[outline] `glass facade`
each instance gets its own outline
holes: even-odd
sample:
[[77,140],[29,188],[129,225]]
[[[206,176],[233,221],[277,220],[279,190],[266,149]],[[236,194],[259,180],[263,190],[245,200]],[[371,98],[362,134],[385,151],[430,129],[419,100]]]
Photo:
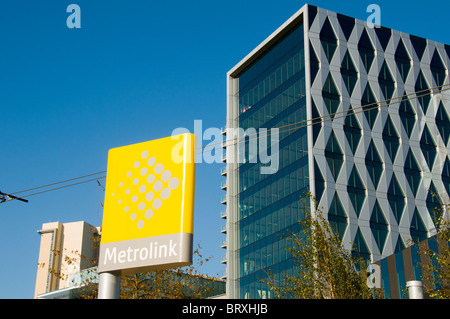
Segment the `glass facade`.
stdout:
[[[308,10],[310,17],[310,35],[313,31],[316,36],[308,38],[311,66],[311,86],[308,90],[312,98],[312,118],[325,117],[333,122],[327,129],[318,121],[313,121],[313,146],[315,190],[311,190],[319,202],[323,200],[330,224],[343,240],[346,232],[350,232],[352,247],[360,254],[383,256],[387,238],[392,230],[387,220],[396,221],[392,226],[399,227],[409,220],[409,228],[401,226],[401,232],[396,229],[388,249],[390,254],[401,251],[409,239],[416,242],[429,237],[435,226],[425,222],[427,213],[432,215],[429,191],[433,188],[435,193],[449,192],[450,162],[446,155],[446,149],[438,146],[448,143],[450,134],[448,128],[450,124],[446,105],[441,101],[432,103],[431,87],[446,85],[448,81],[445,53],[448,47],[415,36],[399,37],[390,29],[382,27],[371,30],[365,25],[358,33],[358,38],[351,40],[350,36],[356,29],[355,19],[337,14],[336,19],[327,14],[322,23],[313,20],[321,9],[310,6]],[[429,173],[437,171],[439,156],[446,159],[441,180],[432,181]],[[335,58],[336,48],[341,48],[341,58]],[[369,220],[369,232],[360,226]],[[414,66],[419,66],[418,71],[411,75],[410,69]],[[369,194],[376,197],[370,205],[367,201]],[[325,54],[319,63],[317,57],[321,51]],[[413,84],[414,90],[406,84],[407,80]],[[431,54],[428,58],[424,53],[427,48]],[[342,29],[344,37],[336,37]],[[317,165],[323,157],[325,165]],[[378,63],[374,63],[375,56],[379,57]],[[434,135],[430,132],[439,132],[440,136]],[[351,226],[351,219],[358,221]],[[345,186],[346,192],[338,191]],[[443,185],[437,190],[436,184]],[[388,45],[395,42],[394,47]],[[359,60],[363,63],[355,64]],[[431,73],[424,70],[431,69]]]
[[[440,96],[449,84],[450,46],[384,28],[372,29],[352,18],[308,5],[300,14],[308,24],[298,23],[298,17],[279,34],[276,41],[262,46],[255,61],[248,57],[230,73],[233,102],[229,104],[228,123],[253,135],[261,128],[279,128],[279,167],[275,174],[261,174],[261,168],[267,165],[250,156],[252,147],[250,135],[239,150],[244,161],[229,170],[237,184],[229,198],[228,205],[233,205],[233,253],[237,254],[233,280],[237,279],[239,290],[235,296],[239,298],[262,298],[271,296],[262,280],[269,272],[280,278],[280,274],[294,271],[286,249],[289,242],[282,238],[289,231],[299,232],[297,221],[301,216],[306,192],[311,191],[327,216],[332,227],[340,236],[345,247],[373,262],[394,254],[409,246],[410,241],[417,242],[433,235],[436,230],[432,220],[440,199],[450,195],[450,160],[447,149],[450,138],[450,102]],[[403,288],[402,269],[398,269],[398,286]],[[442,197],[432,197],[429,191]]]
[[246,131],[263,128],[279,128],[279,164],[277,174],[261,174],[262,161],[253,161],[249,156],[250,138],[246,140],[244,162],[239,165],[238,208],[239,237],[238,250],[240,261],[239,274],[240,298],[259,298],[270,297],[267,286],[261,281],[269,271],[277,276],[284,271],[292,271],[292,264],[289,260],[286,249],[287,241],[282,237],[289,231],[298,231],[297,221],[300,217],[302,201],[309,185],[307,134],[306,127],[296,129],[292,124],[306,120],[305,77],[305,65],[303,35],[303,24],[296,26],[281,39],[263,56],[243,71],[239,76],[239,127]]

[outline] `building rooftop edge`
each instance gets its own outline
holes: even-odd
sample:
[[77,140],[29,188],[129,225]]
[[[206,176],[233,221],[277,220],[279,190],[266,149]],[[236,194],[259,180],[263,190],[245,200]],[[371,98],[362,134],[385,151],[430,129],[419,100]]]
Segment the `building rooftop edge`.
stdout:
[[306,10],[309,4],[306,4],[294,14],[270,35],[264,40],[254,49],[248,54],[229,71],[227,72],[227,76],[235,77],[245,66],[251,63],[264,53],[264,48],[269,47],[287,32],[287,27],[294,24],[304,17],[302,15]]
[[[249,53],[232,68],[227,72],[227,77],[236,77],[243,69],[254,61],[263,54],[266,50],[268,48],[288,31],[289,31],[289,27],[294,25],[303,18],[303,12],[304,14],[309,6],[335,13],[341,15],[351,17],[347,15],[339,13],[306,3],[302,7],[287,20],[271,34]],[[444,43],[419,36],[387,27],[381,26],[379,27],[388,29],[399,32],[403,34],[416,37],[421,38],[445,45],[449,45]],[[357,21],[362,21],[366,24],[368,22],[357,18],[353,18]]]

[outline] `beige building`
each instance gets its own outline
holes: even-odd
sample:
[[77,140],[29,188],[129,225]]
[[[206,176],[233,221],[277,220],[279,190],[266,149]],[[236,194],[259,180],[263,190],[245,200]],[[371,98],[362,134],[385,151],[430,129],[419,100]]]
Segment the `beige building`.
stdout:
[[93,226],[83,221],[78,222],[64,223],[56,222],[43,224],[42,229],[37,231],[41,236],[41,240],[34,298],[47,298],[51,292],[58,291],[65,291],[69,294],[72,287],[80,285],[80,275],[88,269],[94,266],[98,260],[98,252],[100,233],[100,227]]

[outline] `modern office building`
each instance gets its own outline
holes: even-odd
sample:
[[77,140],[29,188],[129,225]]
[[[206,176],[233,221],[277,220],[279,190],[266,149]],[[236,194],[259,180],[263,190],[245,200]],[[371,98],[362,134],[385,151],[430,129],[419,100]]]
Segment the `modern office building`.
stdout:
[[41,237],[34,298],[72,298],[74,293],[79,289],[82,278],[92,275],[96,279],[96,271],[92,272],[91,267],[97,263],[98,259],[99,238],[100,234],[100,227],[93,226],[83,221],[78,222],[66,223],[55,222],[43,224],[42,229],[37,231]]
[[[292,263],[286,251],[286,229],[298,231],[297,220],[301,215],[305,193],[311,191],[333,227],[340,234],[344,246],[375,262],[400,251],[409,245],[410,240],[417,242],[434,235],[433,208],[450,199],[450,164],[448,146],[450,135],[450,109],[448,67],[450,63],[450,46],[383,27],[370,27],[366,22],[306,4],[227,73],[226,164],[222,174],[226,177],[226,195],[222,201],[227,206],[221,217],[227,220],[222,229],[225,234],[227,293],[227,298],[270,298],[270,292],[261,280],[270,271],[276,275],[292,271]],[[272,144],[268,136],[269,152],[279,150],[278,166],[267,174],[268,163],[252,158],[252,135],[242,143],[236,143],[238,128],[253,133],[261,128],[279,128],[279,144]]]
[[[437,255],[446,256],[446,239],[438,234],[420,241],[406,248],[380,260],[374,263],[380,267],[379,276],[384,297],[385,299],[407,299],[407,283],[410,281],[417,281],[421,283],[424,291],[424,299],[430,298],[427,293],[428,289],[436,291],[444,287],[448,287],[449,283],[445,276],[438,276],[439,268],[445,271],[445,268],[440,268],[436,262]],[[424,252],[428,250],[428,255]],[[434,282],[430,280],[432,277]]]
[[[41,240],[34,299],[78,299],[82,295],[92,295],[91,285],[100,282],[96,266],[98,262],[101,227],[93,226],[83,221],[78,222],[64,223],[55,222],[43,224],[42,229],[37,231],[41,236]],[[203,297],[211,299],[224,299],[226,286],[224,280],[206,278],[199,275],[185,276],[181,280],[185,283],[192,279],[192,283],[206,288]],[[186,293],[189,293],[189,285],[186,285]],[[180,278],[174,272],[173,278]]]

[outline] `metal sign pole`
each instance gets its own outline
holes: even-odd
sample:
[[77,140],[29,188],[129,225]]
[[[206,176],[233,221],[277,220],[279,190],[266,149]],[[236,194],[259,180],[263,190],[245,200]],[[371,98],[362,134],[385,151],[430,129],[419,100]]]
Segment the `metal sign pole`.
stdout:
[[112,272],[104,272],[100,273],[99,280],[98,299],[120,299],[120,273]]
[[[105,190],[105,199],[98,267],[99,278],[98,299],[120,299],[120,273],[130,274],[146,272],[158,269],[182,267],[192,265],[192,251],[195,180],[195,135],[187,133],[151,141],[110,149],[108,153],[107,178]],[[156,192],[149,191],[148,187]]]

